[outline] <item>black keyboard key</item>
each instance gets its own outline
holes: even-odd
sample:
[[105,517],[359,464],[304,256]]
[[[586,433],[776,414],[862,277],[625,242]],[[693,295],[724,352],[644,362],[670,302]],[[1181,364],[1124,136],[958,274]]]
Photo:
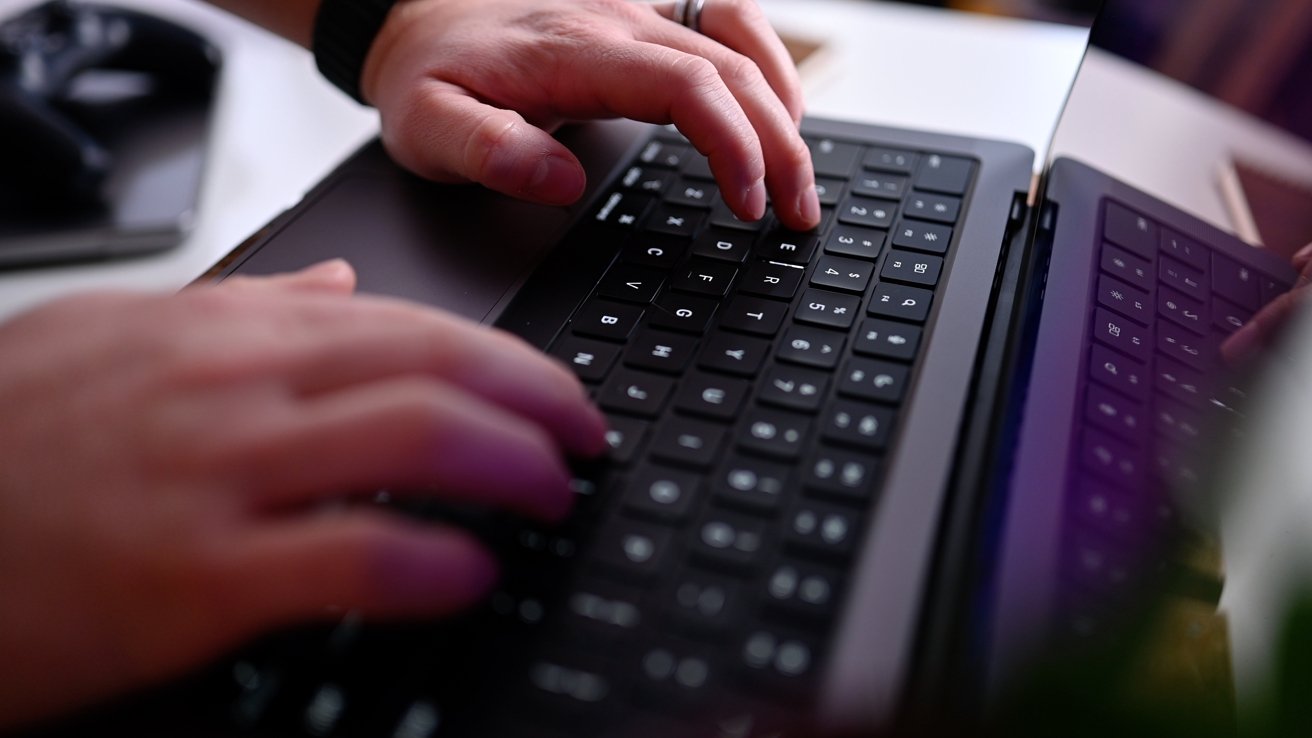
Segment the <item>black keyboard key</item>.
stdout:
[[734,455],[722,469],[716,480],[714,494],[717,500],[722,504],[768,514],[772,514],[779,509],[785,501],[784,497],[787,492],[791,470],[790,465],[778,464],[738,455]]
[[666,292],[652,306],[649,311],[649,326],[699,335],[706,331],[717,308],[717,303],[710,299],[674,292]]
[[1164,357],[1159,357],[1154,372],[1154,385],[1157,390],[1195,409],[1202,409],[1206,400],[1204,389],[1204,378],[1201,373],[1183,364]]
[[755,233],[713,227],[705,232],[694,241],[692,249],[694,255],[701,257],[739,264],[746,259],[755,240]]
[[706,217],[705,212],[698,209],[662,203],[654,209],[646,224],[647,231],[682,237],[691,237],[698,229]]
[[686,240],[670,236],[645,233],[640,233],[632,235],[621,249],[621,260],[627,263],[656,270],[663,273],[667,272],[680,262],[688,249]]
[[1210,317],[1206,304],[1167,287],[1163,287],[1158,291],[1157,300],[1157,308],[1158,314],[1190,330],[1199,335],[1205,335],[1211,331]]
[[860,521],[858,514],[849,509],[803,498],[787,515],[784,542],[789,549],[800,553],[828,559],[841,560],[849,558],[855,549]]
[[830,374],[782,364],[770,367],[756,397],[759,402],[777,407],[801,412],[814,413],[818,411],[825,396]]
[[1291,289],[1291,285],[1281,280],[1265,274],[1259,274],[1260,301],[1262,305],[1267,305],[1281,295],[1287,292]]
[[678,576],[667,598],[666,612],[677,627],[697,635],[719,635],[742,625],[741,616],[747,606],[741,585],[731,579],[692,569]]
[[[535,659],[528,664],[527,679],[527,695],[518,695],[515,686],[510,689],[517,703],[527,697],[527,701],[539,709],[533,711],[538,719],[546,718],[551,723],[570,726],[571,732],[583,726],[596,726],[621,704],[628,686],[607,667],[604,660],[576,650],[559,649],[550,655]],[[534,734],[540,734],[544,727],[539,724],[531,727]],[[506,726],[500,726],[496,734],[505,735]]]
[[626,341],[643,316],[645,311],[640,307],[598,299],[594,299],[584,306],[575,317],[572,324],[574,333],[615,341]]
[[670,172],[659,169],[634,166],[627,170],[621,180],[623,186],[628,189],[659,197],[665,194],[675,180],[675,176]]
[[645,304],[653,300],[663,283],[663,275],[659,272],[626,264],[617,264],[609,270],[598,286],[597,293],[602,297],[636,303]]
[[700,495],[701,476],[692,472],[679,471],[655,466],[647,466],[637,470],[625,486],[624,505],[627,510],[638,515],[653,518],[662,522],[673,523],[686,519]]
[[1155,281],[1151,263],[1140,258],[1127,251],[1105,243],[1102,249],[1101,260],[1101,267],[1103,272],[1122,280],[1145,292],[1150,292],[1154,287]]
[[675,271],[670,283],[672,289],[719,298],[725,296],[737,272],[733,265],[707,260],[698,259]]
[[784,262],[795,264],[808,264],[818,245],[819,237],[813,232],[797,232],[780,228],[771,230],[765,234],[755,250],[756,255],[763,260]]
[[817,195],[821,205],[831,207],[837,205],[839,199],[842,194],[845,184],[844,180],[819,177],[815,181]]
[[834,570],[808,563],[786,561],[776,566],[767,576],[765,584],[765,601],[772,607],[792,615],[824,622],[830,621],[836,612],[841,586],[840,576]]
[[853,181],[852,193],[862,196],[895,200],[899,200],[906,194],[908,181],[906,177],[897,175],[871,171],[865,171],[857,176]]
[[1144,325],[1149,325],[1153,322],[1154,314],[1151,300],[1149,294],[1102,273],[1098,279],[1098,304]]
[[889,201],[855,196],[849,196],[838,209],[838,218],[841,223],[886,230],[892,226],[897,204]]
[[719,459],[726,431],[723,426],[677,417],[665,419],[657,433],[651,449],[652,456],[662,461],[700,469],[709,468]]
[[907,217],[948,224],[955,223],[959,216],[962,202],[960,198],[943,195],[937,195],[920,192],[913,192],[908,198],[905,204],[904,212]]
[[1225,334],[1230,334],[1247,324],[1251,319],[1253,314],[1249,311],[1234,305],[1225,300],[1218,298],[1214,298],[1211,303],[1211,312],[1214,326]]
[[603,409],[644,417],[652,418],[658,415],[668,399],[675,383],[671,379],[625,369],[617,370],[604,387],[599,397],[599,403]]
[[1103,308],[1099,308],[1095,311],[1094,328],[1094,339],[1142,362],[1146,362],[1151,352],[1147,331],[1130,321]]
[[1209,297],[1206,278],[1204,273],[1168,257],[1162,257],[1159,262],[1159,279],[1163,284],[1186,294],[1196,300],[1205,300]]
[[581,637],[589,640],[598,638],[610,641],[628,638],[649,620],[650,614],[647,594],[645,590],[601,580],[590,579],[572,584],[565,599],[565,621],[568,627]]
[[779,349],[779,359],[788,362],[825,369],[831,369],[836,366],[841,355],[845,339],[842,334],[820,329],[796,325],[788,330]]
[[1141,362],[1136,361],[1095,343],[1091,348],[1089,377],[1129,397],[1139,400],[1146,400],[1150,387],[1146,366]]
[[727,421],[736,418],[751,388],[749,381],[698,372],[694,372],[681,383],[675,401],[675,406],[679,411],[704,417]]
[[813,166],[816,175],[836,177],[846,179],[851,174],[861,154],[861,147],[854,144],[835,141],[827,138],[815,139],[807,138],[806,142],[811,151]]
[[1145,259],[1152,260],[1156,251],[1159,237],[1158,225],[1125,207],[1113,202],[1107,202],[1104,223],[1104,235],[1106,239],[1132,252]]
[[873,497],[878,463],[874,458],[861,453],[822,446],[816,449],[806,466],[803,481],[808,489],[816,493],[863,504]]
[[734,296],[724,310],[719,324],[721,328],[762,336],[771,336],[776,335],[788,313],[788,304],[777,301],[742,295]]
[[[696,713],[721,687],[720,667],[712,657],[710,647],[667,638],[662,638],[638,652],[633,663],[635,676],[632,699],[643,705],[658,709],[663,716],[672,713]],[[670,735],[667,733],[654,733],[651,735]]]
[[919,189],[953,195],[963,195],[969,185],[975,165],[971,160],[934,154],[924,158],[917,172],[915,186]]
[[887,445],[894,418],[894,411],[886,407],[848,400],[836,400],[826,411],[821,421],[822,438],[831,443],[872,451],[882,450]]
[[663,572],[674,538],[674,531],[663,526],[618,517],[609,520],[601,529],[599,537],[590,558],[600,566],[624,577],[645,578],[657,576]]
[[643,163],[673,169],[680,169],[691,156],[697,156],[696,152],[688,144],[657,140],[653,140],[644,148],[639,157]]
[[605,436],[607,443],[610,448],[607,458],[614,463],[621,465],[627,465],[635,459],[646,437],[649,427],[649,423],[633,418],[618,416],[607,418],[609,427]]
[[873,276],[873,263],[834,256],[824,256],[818,262],[812,274],[811,284],[815,286],[864,294]]
[[919,254],[903,251],[893,250],[888,254],[881,271],[881,279],[932,288],[936,286],[942,270],[943,261],[940,257]]
[[1212,288],[1216,294],[1243,308],[1256,311],[1260,306],[1260,297],[1258,273],[1234,260],[1214,251],[1212,255]]
[[631,367],[669,374],[681,374],[690,363],[697,346],[697,339],[664,331],[649,329],[641,332],[631,342],[624,356],[624,364]]
[[847,364],[840,379],[839,392],[844,395],[860,399],[891,403],[900,403],[905,391],[909,370],[905,365],[860,358],[853,358]]
[[571,336],[563,336],[552,349],[552,355],[560,359],[584,382],[598,382],[604,379],[619,355],[620,349],[617,345]]
[[953,233],[953,229],[949,226],[905,219],[900,221],[894,230],[893,245],[898,247],[940,255],[945,254],[950,244]]
[[1184,405],[1161,397],[1156,404],[1154,416],[1154,426],[1157,431],[1168,438],[1181,443],[1188,447],[1192,447],[1201,439],[1203,432],[1203,425],[1200,414]]
[[766,409],[754,409],[748,413],[744,424],[740,427],[737,442],[739,447],[750,452],[778,459],[791,460],[799,457],[810,428],[810,420],[804,416]]
[[710,209],[718,193],[718,189],[713,181],[683,177],[665,194],[665,201],[676,205],[706,209]]
[[868,319],[863,322],[853,349],[858,354],[909,362],[913,360],[917,353],[921,335],[921,329],[907,324],[877,319]]
[[884,148],[871,148],[865,156],[862,163],[864,168],[910,175],[915,170],[919,159],[919,154],[907,151]]
[[881,282],[876,285],[868,309],[869,315],[887,317],[917,323],[924,323],[928,316],[933,296],[931,291],[919,288]]
[[813,640],[789,634],[784,634],[772,628],[751,630],[743,642],[740,655],[741,661],[748,675],[768,689],[776,690],[783,694],[796,695],[799,687],[808,680],[816,670],[819,653]]
[[887,235],[884,231],[847,225],[839,225],[831,233],[824,249],[826,253],[875,261],[881,253]]
[[791,300],[796,293],[804,275],[804,268],[765,262],[757,262],[749,268],[739,287],[739,292],[767,297],[774,299]]
[[1079,452],[1082,463],[1088,470],[1104,478],[1123,489],[1139,490],[1145,469],[1142,453],[1133,446],[1125,443],[1104,432],[1094,428],[1087,428],[1083,435]]
[[1166,228],[1162,228],[1160,240],[1161,252],[1191,266],[1197,270],[1205,272],[1210,268],[1210,251],[1191,239]]
[[1172,324],[1163,322],[1157,326],[1157,347],[1159,352],[1177,360],[1199,371],[1206,371],[1213,365],[1215,356],[1211,348],[1204,344],[1205,339],[1190,331]]
[[721,331],[716,331],[711,335],[701,356],[699,364],[701,368],[743,376],[756,376],[769,353],[770,343],[762,339],[736,335]]
[[695,538],[692,544],[692,554],[707,564],[732,571],[747,573],[762,566],[771,554],[772,545],[767,536],[772,526],[762,519],[734,512],[710,509],[695,528]]
[[794,316],[798,322],[845,330],[853,325],[860,312],[861,299],[856,296],[815,289],[807,289],[802,295]]
[[1087,420],[1132,444],[1145,444],[1150,430],[1144,406],[1137,402],[1104,388],[1099,384],[1091,383],[1088,388],[1085,411]]
[[617,227],[621,229],[634,229],[657,200],[652,196],[630,192],[615,192],[608,196],[599,209],[595,216],[596,222]]

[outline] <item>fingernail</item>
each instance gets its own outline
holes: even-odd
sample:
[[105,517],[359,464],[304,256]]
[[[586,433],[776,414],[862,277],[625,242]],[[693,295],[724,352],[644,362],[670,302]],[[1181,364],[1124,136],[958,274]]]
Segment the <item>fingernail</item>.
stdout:
[[1310,243],[1298,250],[1294,255],[1292,261],[1296,264],[1312,259],[1312,243]]
[[339,258],[333,258],[310,265],[299,271],[301,275],[317,276],[336,278],[342,278],[354,273],[353,269],[345,259]]
[[585,174],[577,163],[550,154],[540,160],[526,189],[525,194],[544,203],[562,205],[573,203],[581,196],[585,186]]
[[759,178],[745,190],[744,201],[751,220],[758,220],[764,216],[766,205],[766,193],[763,178]]
[[797,212],[802,221],[813,226],[818,224],[821,216],[819,200],[815,184],[811,183],[805,189],[799,199]]

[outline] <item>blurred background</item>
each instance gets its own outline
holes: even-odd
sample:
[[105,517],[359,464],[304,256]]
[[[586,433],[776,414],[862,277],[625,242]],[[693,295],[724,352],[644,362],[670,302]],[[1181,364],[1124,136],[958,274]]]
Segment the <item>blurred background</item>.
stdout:
[[912,4],[959,9],[990,14],[1034,19],[1080,25],[1089,25],[1102,0],[894,0]]

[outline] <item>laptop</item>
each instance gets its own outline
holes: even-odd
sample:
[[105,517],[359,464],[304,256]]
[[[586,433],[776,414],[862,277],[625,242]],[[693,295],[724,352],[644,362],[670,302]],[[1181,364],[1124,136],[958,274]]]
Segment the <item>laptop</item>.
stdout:
[[564,525],[549,529],[487,511],[365,489],[361,503],[470,527],[501,555],[506,576],[489,600],[466,615],[434,623],[370,624],[346,613],[335,624],[273,635],[128,714],[160,732],[276,736],[708,736],[736,738],[872,732],[935,709],[980,717],[1034,662],[1116,637],[1119,615],[1138,611],[1144,588],[1214,606],[1222,575],[1185,562],[1171,543],[1201,540],[1192,511],[1229,436],[1222,421],[1242,417],[1246,389],[1233,378],[1235,335],[1295,283],[1296,218],[1280,215],[1260,186],[1285,187],[1294,201],[1312,179],[1312,127],[1299,94],[1308,85],[1312,29],[1293,33],[1282,2],[1244,3],[1242,24],[1231,2],[1106,2],[1036,187],[1034,152],[1014,144],[826,120],[804,121],[824,206],[823,225],[807,234],[735,219],[719,201],[705,161],[672,129],[619,121],[578,125],[559,134],[588,168],[590,189],[576,208],[530,206],[474,188],[427,184],[397,169],[375,141],[352,156],[301,202],[219,263],[208,278],[280,272],[339,255],[357,266],[362,290],[416,299],[516,333],[577,372],[612,422],[610,458],[577,468],[578,509]]

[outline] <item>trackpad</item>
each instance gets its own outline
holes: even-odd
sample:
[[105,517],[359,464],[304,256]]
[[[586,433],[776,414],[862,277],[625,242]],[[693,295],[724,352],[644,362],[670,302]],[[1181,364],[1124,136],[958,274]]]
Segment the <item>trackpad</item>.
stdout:
[[235,270],[239,274],[265,274],[295,270],[324,259],[345,257],[358,271],[361,291],[402,297],[443,308],[481,322],[495,321],[494,311],[562,234],[569,219],[569,210],[524,203],[474,186],[433,184],[402,173],[346,175],[301,208],[301,212]]

